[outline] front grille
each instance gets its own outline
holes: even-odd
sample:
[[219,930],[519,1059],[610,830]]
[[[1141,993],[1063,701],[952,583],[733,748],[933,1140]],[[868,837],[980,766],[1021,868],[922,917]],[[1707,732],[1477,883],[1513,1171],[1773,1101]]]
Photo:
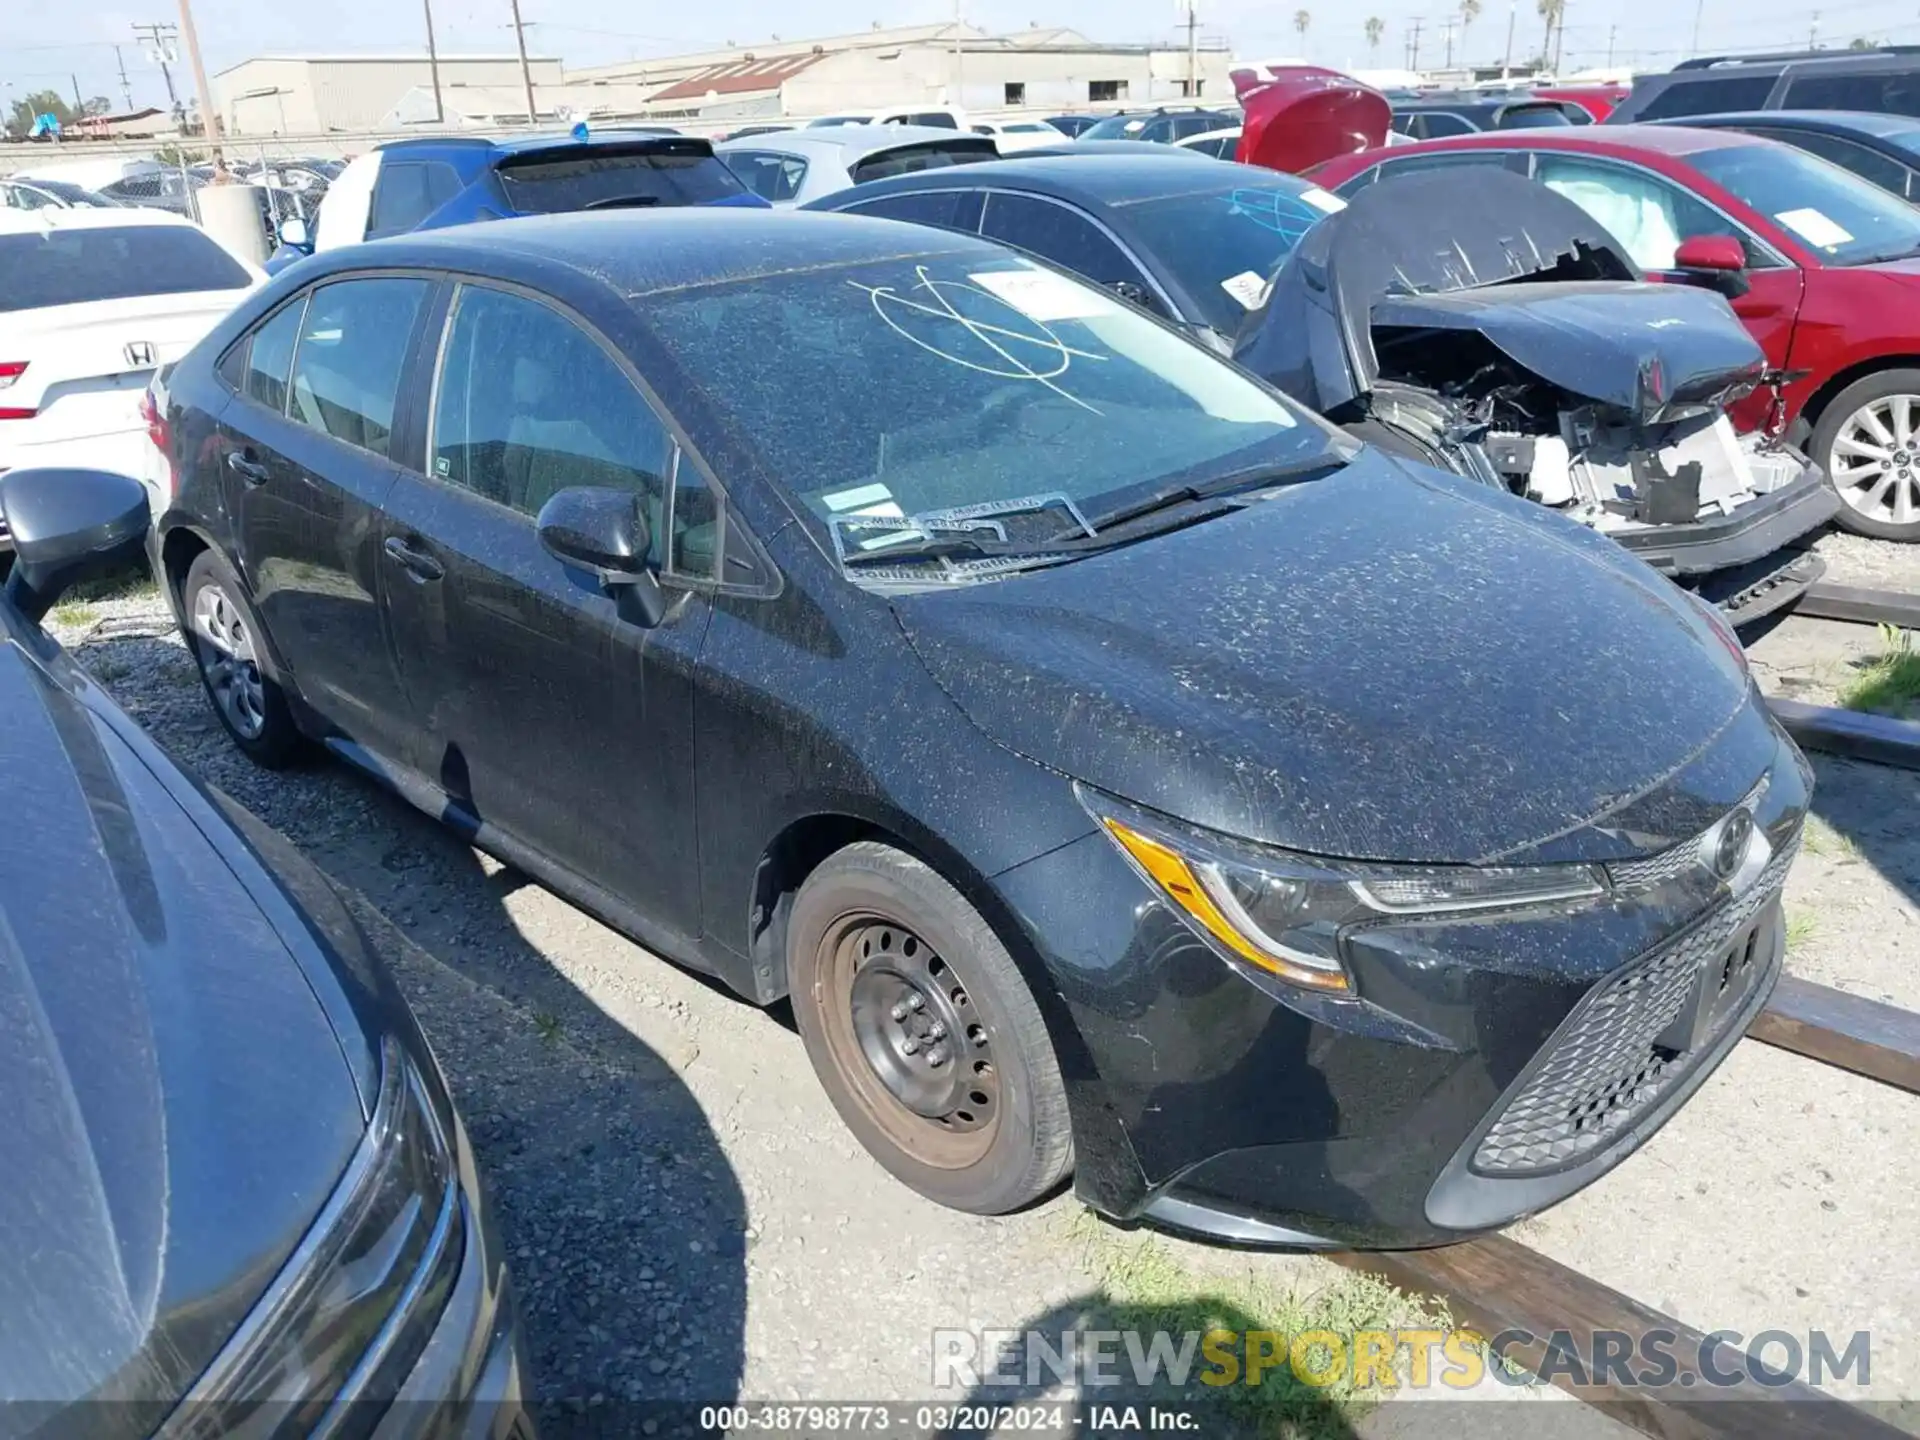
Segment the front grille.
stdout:
[[1556,1171],[1589,1156],[1627,1127],[1687,1071],[1742,1007],[1736,1006],[1690,1051],[1677,1051],[1658,1043],[1687,1006],[1702,967],[1718,955],[1729,972],[1740,957],[1733,952],[1754,942],[1748,930],[1759,911],[1776,896],[1800,844],[1797,830],[1762,872],[1751,891],[1709,916],[1680,940],[1607,979],[1589,993],[1548,1046],[1544,1056],[1478,1145],[1472,1167],[1480,1173],[1505,1177]]
[[1640,860],[1610,863],[1605,867],[1616,890],[1635,891],[1654,888],[1701,864],[1699,853],[1699,836]]

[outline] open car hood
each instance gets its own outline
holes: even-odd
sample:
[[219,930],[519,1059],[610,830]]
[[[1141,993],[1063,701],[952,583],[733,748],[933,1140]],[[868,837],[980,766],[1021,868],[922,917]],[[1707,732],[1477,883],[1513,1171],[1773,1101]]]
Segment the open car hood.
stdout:
[[1236,69],[1232,76],[1244,115],[1237,161],[1295,174],[1336,156],[1385,145],[1391,122],[1391,106],[1384,96],[1347,75],[1314,66],[1274,66],[1264,70]]
[[1237,339],[1234,358],[1317,411],[1334,415],[1369,393],[1381,377],[1376,328],[1397,336],[1418,329],[1477,331],[1515,362],[1575,394],[1621,408],[1637,423],[1651,423],[1676,406],[1714,402],[1759,378],[1761,354],[1722,298],[1690,287],[1636,284],[1640,274],[1617,241],[1579,206],[1530,180],[1491,164],[1450,167],[1370,185],[1309,231],[1279,267],[1264,305],[1249,317]]

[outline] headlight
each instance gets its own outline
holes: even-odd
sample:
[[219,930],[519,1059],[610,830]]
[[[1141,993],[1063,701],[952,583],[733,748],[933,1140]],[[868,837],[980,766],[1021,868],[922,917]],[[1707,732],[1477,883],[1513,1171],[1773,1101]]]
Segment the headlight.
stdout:
[[464,1236],[459,1184],[450,1142],[426,1081],[390,1038],[383,1043],[381,1086],[369,1131],[324,1209],[246,1321],[158,1432],[166,1440],[234,1435],[347,1437],[369,1433],[420,1354],[458,1275]]
[[1196,927],[1241,960],[1298,985],[1325,991],[1348,991],[1352,987],[1338,948],[1343,929],[1384,917],[1514,909],[1593,899],[1606,893],[1597,871],[1587,866],[1517,867],[1399,866],[1334,861],[1264,848],[1193,830],[1079,787],[1080,800],[1132,863]]

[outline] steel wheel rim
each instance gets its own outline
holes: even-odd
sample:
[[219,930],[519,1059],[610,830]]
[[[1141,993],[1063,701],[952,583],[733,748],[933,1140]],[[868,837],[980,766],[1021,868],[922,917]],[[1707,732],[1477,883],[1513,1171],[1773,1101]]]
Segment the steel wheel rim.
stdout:
[[1920,420],[1920,396],[1899,394],[1876,399],[1859,408],[1841,424],[1832,443],[1829,467],[1833,482],[1844,503],[1864,518],[1883,523],[1906,524],[1920,519],[1920,435],[1915,432]]
[[246,740],[258,739],[266,726],[264,688],[252,635],[243,615],[218,584],[207,584],[197,592],[190,621],[198,660],[207,688],[229,725]]
[[887,916],[865,913],[844,916],[822,938],[819,949],[823,1027],[831,1057],[865,1110],[889,1141],[921,1163],[956,1170],[977,1163],[993,1147],[1005,1101],[990,1034],[963,980],[941,954],[913,928]]

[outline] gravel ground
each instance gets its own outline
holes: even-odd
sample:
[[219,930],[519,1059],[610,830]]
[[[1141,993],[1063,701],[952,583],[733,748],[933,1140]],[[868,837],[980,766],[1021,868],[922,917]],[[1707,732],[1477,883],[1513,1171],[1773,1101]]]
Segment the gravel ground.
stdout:
[[1866,587],[1920,592],[1920,545],[1899,544],[1857,536],[1832,527],[1815,541],[1813,547],[1827,562],[1828,570],[1825,578],[1836,583]]
[[[852,1143],[817,1086],[784,1013],[762,1013],[644,951],[340,766],[322,761],[276,775],[256,769],[227,744],[158,599],[151,592],[62,609],[54,632],[181,761],[295,840],[350,896],[398,972],[444,1062],[489,1185],[523,1307],[543,1428],[551,1433],[632,1433],[639,1400],[961,1398],[932,1386],[929,1333],[937,1327],[1061,1327],[1088,1313],[1143,1325],[1193,1311],[1255,1318],[1324,1313],[1410,1319],[1404,1298],[1356,1291],[1344,1272],[1308,1257],[1251,1255],[1126,1234],[1088,1219],[1067,1195],[1020,1216],[988,1221],[955,1215],[906,1192]],[[1700,1328],[1876,1327],[1874,1396],[1920,1393],[1912,1326],[1916,1295],[1910,1266],[1869,1263],[1920,1227],[1901,1158],[1920,1153],[1920,1099],[1862,1086],[1806,1061],[1747,1044],[1668,1130],[1611,1176],[1520,1236]],[[1813,856],[1795,872],[1791,900],[1820,916],[1793,962],[1820,978],[1920,1005],[1909,959],[1919,856],[1904,838],[1877,769],[1823,766],[1823,811],[1858,850]],[[1354,1427],[1319,1401],[1280,1411],[1316,1435],[1458,1435],[1458,1412],[1436,1403],[1389,1403]],[[1624,1433],[1571,1403],[1486,1410],[1474,1433],[1533,1433]]]

